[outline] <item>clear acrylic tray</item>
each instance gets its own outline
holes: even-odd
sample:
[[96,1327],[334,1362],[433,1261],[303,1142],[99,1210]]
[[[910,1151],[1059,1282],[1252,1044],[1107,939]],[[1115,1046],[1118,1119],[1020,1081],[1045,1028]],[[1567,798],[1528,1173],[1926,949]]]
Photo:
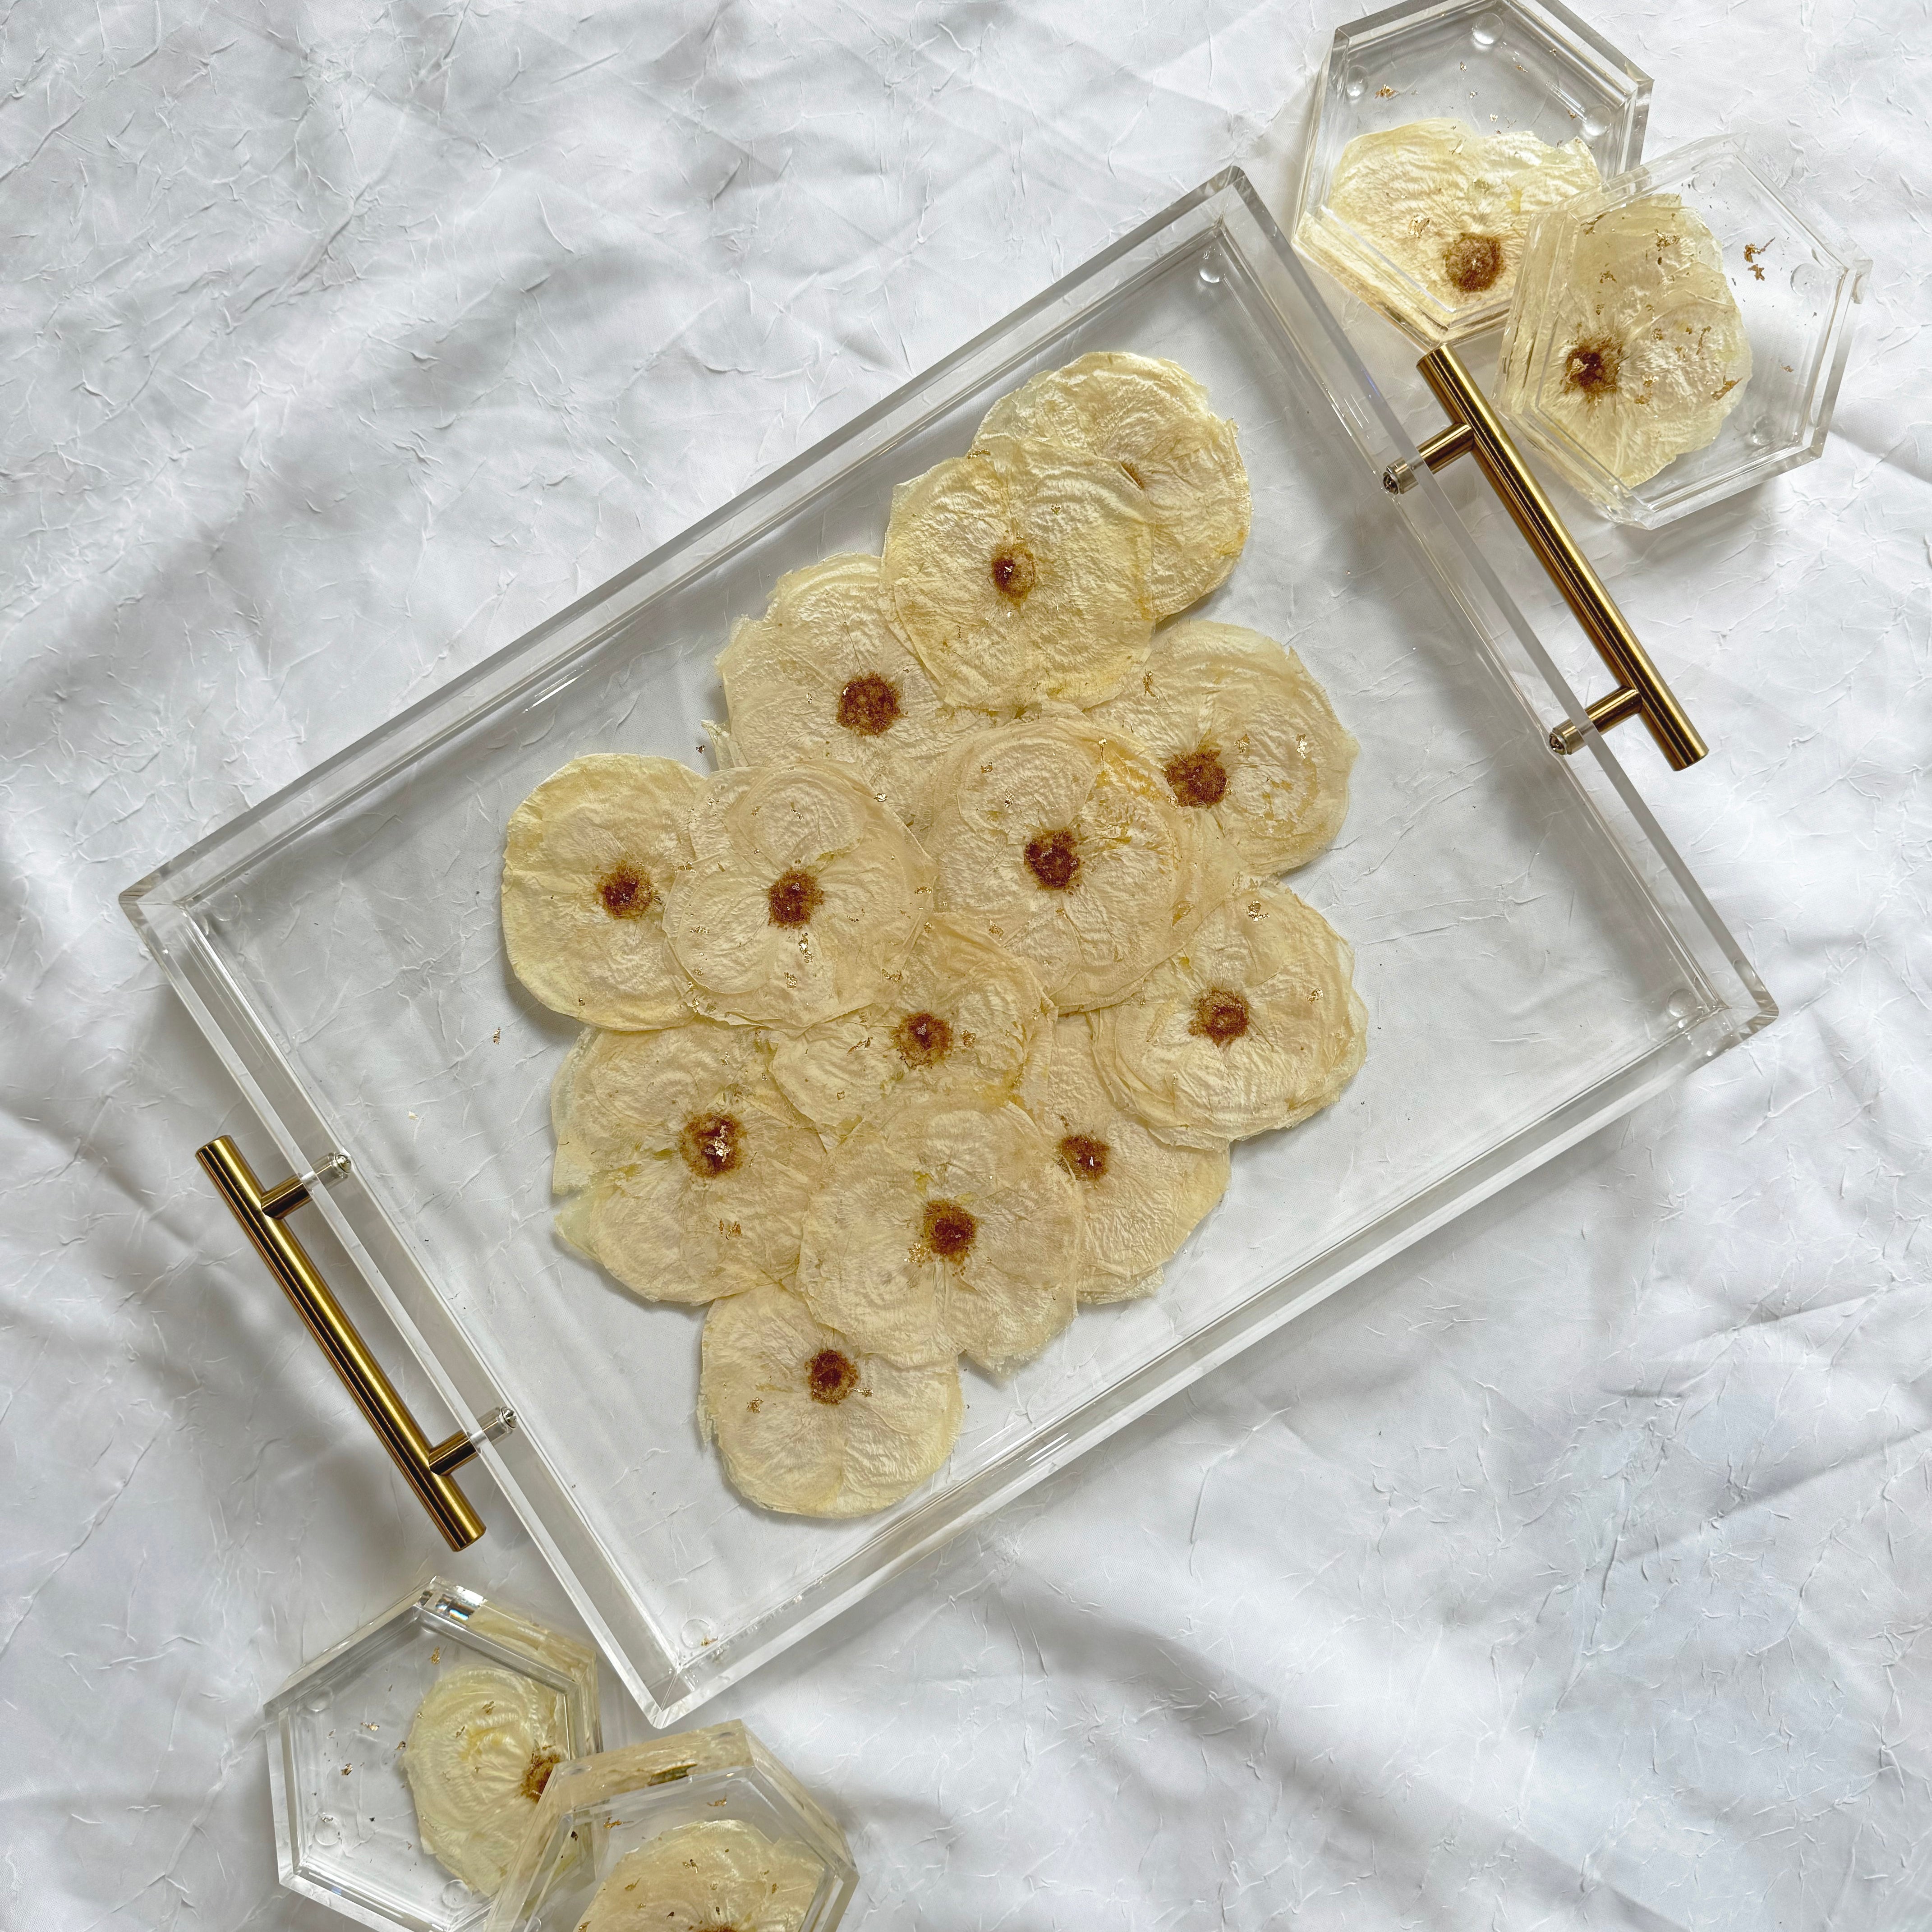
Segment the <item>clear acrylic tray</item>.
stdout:
[[[1417,455],[1244,177],[1232,170],[1189,195],[934,368],[627,572],[130,888],[126,910],[299,1174],[342,1150],[351,1166],[301,1216],[387,1312],[465,1432],[502,1406],[518,1424],[480,1454],[652,1721],[668,1725],[946,1538],[1388,1257],[1771,1020],[1767,994],[1430,476],[1392,497],[1380,472]],[[1004,1385],[969,1374],[966,1425],[952,1461],[928,1487],[877,1518],[824,1522],[769,1516],[738,1500],[694,1426],[699,1313],[641,1307],[561,1245],[551,1228],[548,1083],[575,1030],[526,997],[506,968],[496,910],[503,826],[519,800],[568,758],[595,749],[697,758],[704,719],[722,715],[712,664],[734,616],[760,610],[778,577],[832,551],[878,547],[893,484],[964,448],[988,404],[1033,373],[1100,347],[1175,358],[1238,424],[1255,500],[1252,538],[1228,584],[1197,611],[1263,629],[1299,650],[1361,743],[1348,820],[1335,847],[1292,881],[1352,942],[1372,1026],[1366,1065],[1336,1106],[1299,1128],[1238,1147],[1232,1188],[1148,1300],[1092,1312]],[[1563,717],[1585,734],[1576,758],[1554,755],[1548,730]]]

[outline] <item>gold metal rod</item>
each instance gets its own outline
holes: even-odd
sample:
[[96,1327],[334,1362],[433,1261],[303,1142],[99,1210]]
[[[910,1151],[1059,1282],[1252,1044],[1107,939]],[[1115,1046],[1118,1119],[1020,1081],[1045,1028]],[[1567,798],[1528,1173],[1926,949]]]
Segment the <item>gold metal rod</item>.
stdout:
[[290,1178],[262,1196],[260,1203],[262,1211],[276,1220],[307,1202],[310,1197],[308,1188],[299,1178]]
[[1419,446],[1418,452],[1425,466],[1433,472],[1474,448],[1475,433],[1468,422],[1457,420]]
[[[308,1188],[297,1180],[264,1192],[232,1140],[224,1135],[197,1150],[197,1158],[273,1276],[284,1291],[452,1551],[466,1548],[484,1534],[485,1526],[446,1472],[476,1452],[466,1437],[460,1436],[434,1448],[299,1244],[278,1218],[308,1198]],[[468,1454],[460,1457],[452,1452],[459,1442]]]
[[[1633,687],[1625,684],[1587,706],[1587,714],[1593,724],[1600,732],[1641,712],[1642,704],[1642,695]],[[1565,719],[1552,730],[1549,740],[1552,749],[1564,756],[1573,755],[1583,745],[1583,734],[1571,721]]]
[[429,1449],[428,1460],[429,1468],[437,1475],[447,1475],[473,1458],[477,1454],[477,1446],[466,1434],[459,1432]]
[[1466,424],[1472,433],[1471,451],[1514,520],[1618,682],[1634,693],[1636,704],[1617,710],[1618,718],[1638,710],[1671,767],[1682,770],[1706,756],[1708,748],[1508,436],[1498,417],[1452,348],[1444,346],[1422,357],[1418,366],[1453,423]]
[[[1466,422],[1456,421],[1420,445],[1417,453],[1422,466],[1433,472],[1474,449],[1474,433]],[[1405,494],[1415,486],[1420,471],[1406,459],[1397,458],[1386,466],[1381,476],[1384,488],[1391,495]]]

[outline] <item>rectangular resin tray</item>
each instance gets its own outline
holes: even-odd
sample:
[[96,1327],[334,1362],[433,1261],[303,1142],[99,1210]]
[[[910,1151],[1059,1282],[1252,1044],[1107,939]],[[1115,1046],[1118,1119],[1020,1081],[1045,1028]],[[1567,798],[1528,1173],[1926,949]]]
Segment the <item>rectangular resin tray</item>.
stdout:
[[[1774,1011],[1756,976],[1594,731],[1571,760],[1549,748],[1551,724],[1582,711],[1434,482],[1393,498],[1379,472],[1414,451],[1242,175],[1208,183],[929,372],[613,582],[164,866],[124,896],[128,912],[298,1174],[346,1151],[350,1172],[299,1216],[325,1268],[358,1272],[466,1430],[506,1406],[518,1426],[481,1454],[652,1721],[670,1724],[951,1534],[1418,1238],[1768,1022]],[[712,663],[735,616],[760,610],[778,577],[832,551],[878,548],[894,484],[965,448],[988,404],[1032,374],[1100,347],[1175,358],[1238,424],[1254,493],[1252,536],[1228,584],[1196,613],[1256,627],[1297,647],[1362,743],[1348,822],[1334,848],[1292,881],[1352,942],[1372,1027],[1366,1066],[1334,1107],[1299,1128],[1238,1146],[1231,1189],[1148,1301],[1092,1312],[1004,1385],[968,1372],[964,1432],[935,1482],[879,1517],[830,1523],[768,1516],[737,1500],[693,1422],[700,1311],[641,1307],[562,1246],[552,1230],[548,1089],[575,1028],[525,996],[506,970],[496,909],[504,824],[520,798],[570,757],[593,749],[694,758],[705,719],[723,716]],[[376,1352],[398,1352],[372,1318]]]

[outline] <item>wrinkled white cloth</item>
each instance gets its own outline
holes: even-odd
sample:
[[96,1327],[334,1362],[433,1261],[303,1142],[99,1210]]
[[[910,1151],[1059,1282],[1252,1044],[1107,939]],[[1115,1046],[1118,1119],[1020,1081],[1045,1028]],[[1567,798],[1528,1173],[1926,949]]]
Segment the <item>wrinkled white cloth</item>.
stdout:
[[[554,0],[171,0],[86,8],[22,0],[0,18],[0,1924],[41,1931],[340,1924],[277,1886],[260,1706],[289,1672],[434,1568],[567,1623],[562,1593],[484,1478],[484,1541],[448,1559],[194,1167],[201,1140],[260,1130],[114,904],[134,878],[733,495],[1245,150],[1277,188],[1337,9],[1037,4],[558,5]],[[1784,1006],[1778,1025],[1206,1382],[706,1709],[746,1718],[847,1822],[864,1875],[850,1924],[958,1928],[1903,1928],[1932,1916],[1932,1480],[1927,695],[1932,672],[1932,334],[1926,332],[1932,34],[1908,0],[1859,10],[1646,3],[1598,20],[1658,80],[1650,152],[1727,127],[1802,140],[1814,184],[1878,265],[1825,458],[1653,536],[1576,524],[1714,749],[1671,776],[1632,728],[1618,748]],[[1512,539],[1459,478],[1495,556]]]

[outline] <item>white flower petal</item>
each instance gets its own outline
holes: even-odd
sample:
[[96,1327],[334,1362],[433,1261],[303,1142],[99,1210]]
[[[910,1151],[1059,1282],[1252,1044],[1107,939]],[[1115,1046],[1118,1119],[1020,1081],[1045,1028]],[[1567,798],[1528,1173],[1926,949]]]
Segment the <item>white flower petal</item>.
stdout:
[[565,1064],[552,1093],[558,1148],[553,1181],[560,1191],[580,1188],[557,1216],[562,1236],[644,1299],[690,1304],[793,1277],[805,1208],[823,1176],[824,1144],[772,1082],[758,1036],[747,1031],[696,1022],[654,1034],[587,1034]]
[[934,775],[918,824],[940,868],[939,908],[1029,962],[1061,1010],[1084,1010],[1120,999],[1187,933],[1232,882],[1232,857],[1214,825],[1179,807],[1165,778],[1136,741],[1075,715],[1026,718],[965,740]]
[[992,406],[980,427],[980,440],[1008,435],[1047,442],[1118,464],[1133,484],[1150,526],[1150,592],[1156,616],[1167,616],[1196,602],[1225,581],[1246,543],[1251,516],[1250,491],[1234,424],[1214,416],[1202,386],[1175,362],[1128,353],[1102,352],[1036,376]]
[[1360,1066],[1366,1047],[1366,1012],[1353,987],[1352,950],[1321,915],[1286,890],[1246,887],[1218,906],[1185,946],[1157,968],[1128,1001],[1092,1016],[1096,1065],[1119,1102],[1175,1145],[1213,1149],[1234,1138],[1294,1124],[1331,1102]]
[[718,662],[731,718],[729,736],[712,731],[728,763],[758,764],[821,758],[852,767],[884,804],[906,818],[932,763],[959,738],[991,722],[986,714],[948,704],[922,664],[889,623],[882,602],[878,557],[842,554],[781,579],[763,618],[740,621]]
[[1178,804],[1214,820],[1248,873],[1265,878],[1306,862],[1332,842],[1347,812],[1349,776],[1359,748],[1298,656],[1261,633],[1233,626],[1196,620],[1163,633],[1138,680],[1090,715],[1097,724],[1138,740],[1162,772]]
[[494,1896],[532,1816],[550,1770],[566,1755],[567,1734],[562,1694],[518,1672],[489,1666],[452,1670],[436,1680],[418,1706],[402,1756],[424,1846],[447,1869],[478,1892]]
[[772,1840],[742,1820],[709,1820],[679,1826],[647,1841],[616,1862],[576,1927],[575,1932],[798,1932],[824,1876],[823,1862],[797,1840]]
[[904,959],[932,907],[933,865],[904,827],[849,768],[822,761],[734,768],[712,777],[692,817],[692,864],[670,887],[664,926],[671,955],[688,976],[688,999],[699,1011],[721,1021],[796,1030],[867,1004]]
[[1631,488],[1650,479],[1677,457],[1712,443],[1741,399],[1753,370],[1750,346],[1717,241],[1706,224],[1676,195],[1656,194],[1611,210],[1581,225],[1564,284],[1553,297],[1553,309],[1511,337],[1519,359],[1531,341],[1547,341],[1552,349],[1532,405]]
[[1115,692],[1147,655],[1154,614],[1148,584],[1151,532],[1136,489],[1119,466],[1038,442],[993,436],[896,490],[882,558],[881,587],[892,622],[952,704],[1004,711],[1047,698],[1089,704]]
[[815,1316],[863,1349],[910,1366],[944,1360],[961,1353],[996,1374],[1034,1354],[1064,1328],[1074,1314],[1083,1202],[1043,1130],[1017,1104],[943,1096],[903,1102],[855,1132],[838,1150],[826,1184],[808,1210],[798,1282]]
[[1161,1282],[1163,1265],[1221,1198],[1228,1182],[1229,1162],[1226,1146],[1200,1150],[1171,1146],[1123,1108],[1102,1080],[1094,1058],[1090,1016],[1063,1017],[1055,1026],[1051,1060],[1043,1082],[1029,1092],[1027,1106],[1049,1136],[1062,1162],[1078,1181],[1084,1204],[1083,1264],[1078,1283],[1078,1299],[1088,1304],[1112,1302],[1151,1292]]
[[928,1478],[950,1454],[961,1422],[962,1402],[956,1369],[950,1360],[907,1367],[861,1351],[845,1337],[820,1325],[796,1294],[764,1288],[714,1304],[704,1327],[700,1406],[701,1424],[717,1443],[733,1485],[751,1501],[774,1510],[826,1517],[868,1514],[898,1501]]
[[705,782],[698,773],[668,759],[597,753],[573,760],[523,800],[508,824],[502,886],[502,914],[507,951],[517,977],[544,1004],[592,1024],[643,1028],[674,1024],[688,1014],[682,979],[665,949],[663,924],[665,895],[676,872],[690,860],[687,824]]
[[833,1142],[841,1140],[891,1100],[906,1094],[958,1090],[1003,1094],[1015,1089],[1034,1054],[1043,1050],[1054,1012],[1031,967],[1012,953],[942,916],[931,920],[901,969],[890,976],[878,1000],[866,1007],[826,1022],[776,1046],[772,1063],[772,1076],[793,1102]]
[[1296,234],[1296,245],[1339,277],[1432,333],[1438,322],[1417,314],[1411,292],[1362,250],[1358,236],[1411,278],[1449,314],[1494,302],[1512,288],[1530,224],[1543,210],[1602,183],[1594,158],[1580,136],[1553,148],[1526,133],[1509,130],[1482,136],[1454,118],[1430,118],[1358,135],[1345,146],[1331,177],[1325,214],[1304,218]]

